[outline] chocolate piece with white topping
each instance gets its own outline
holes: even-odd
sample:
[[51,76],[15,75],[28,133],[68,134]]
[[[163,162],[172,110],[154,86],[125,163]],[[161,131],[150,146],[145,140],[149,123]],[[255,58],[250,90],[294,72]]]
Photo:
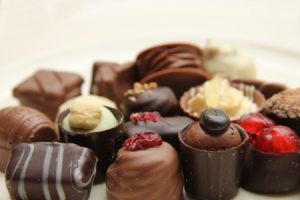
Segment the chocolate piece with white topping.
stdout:
[[6,184],[11,197],[13,200],[22,199],[50,199],[63,200],[67,199],[78,200],[87,200],[89,196],[96,172],[97,158],[93,152],[87,148],[84,148],[74,144],[69,144],[45,142],[39,142],[35,143],[26,143],[17,145],[13,150],[8,165],[6,172]]

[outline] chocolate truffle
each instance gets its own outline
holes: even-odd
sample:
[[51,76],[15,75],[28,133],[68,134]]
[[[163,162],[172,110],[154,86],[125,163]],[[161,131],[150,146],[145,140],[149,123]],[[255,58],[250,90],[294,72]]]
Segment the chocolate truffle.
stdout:
[[149,112],[156,111],[165,116],[176,114],[179,110],[179,106],[178,101],[175,95],[171,89],[167,87],[159,87],[156,83],[153,82],[149,83],[144,83],[146,84],[136,83],[134,84],[133,88],[125,92],[126,98],[123,103],[124,105],[125,111],[127,118],[131,113],[138,112]]
[[247,133],[237,125],[230,123],[230,119],[228,117],[223,111],[215,109],[208,109],[202,112],[199,122],[194,122],[183,129],[179,134],[181,167],[183,171],[185,188],[187,195],[193,199],[220,200],[228,200],[233,198],[238,192],[240,177],[243,161],[245,145],[248,138]]
[[236,126],[230,122],[230,120],[226,114],[222,111],[217,109],[207,109],[202,112],[200,118],[199,123],[194,123],[190,127],[188,131],[184,136],[183,139],[186,144],[194,148],[198,149],[214,151],[215,150],[222,150],[234,147],[239,145],[242,141],[241,136]]
[[48,117],[38,111],[28,107],[20,106],[15,107],[8,107],[0,110],[0,156],[1,160],[0,165],[0,171],[4,171],[8,160],[11,149],[16,145],[20,143],[28,142],[45,141],[58,141],[59,137],[54,124],[50,121]]
[[264,109],[264,113],[271,118],[278,124],[286,125],[287,126],[291,128],[300,136],[300,88],[296,88],[298,89],[291,89],[285,90],[274,95],[271,98],[266,101]]
[[109,168],[107,172],[106,188],[108,200],[151,200],[155,199],[182,200],[183,198],[182,178],[179,171],[179,160],[176,151],[167,143],[161,141],[150,132],[137,134],[126,140],[122,148],[118,152],[116,160]]
[[202,64],[203,57],[202,50],[195,46],[196,45],[175,43],[171,44],[159,45],[145,50],[138,55],[136,61],[137,70],[139,78],[141,79],[152,73],[171,68],[186,68],[184,67],[193,68],[201,68]]
[[256,78],[256,68],[253,59],[247,54],[239,50],[225,44],[217,43],[213,41],[208,41],[207,45],[204,49],[204,57],[203,68],[208,72],[213,75],[219,74],[226,75],[231,77],[252,78]]
[[130,121],[123,124],[121,131],[121,135],[125,136],[126,139],[136,133],[148,131],[158,133],[162,138],[162,139],[170,144],[179,152],[178,132],[182,130],[184,127],[193,122],[191,118],[183,116],[162,117],[158,112],[148,113],[135,113],[130,116]]
[[61,72],[49,70],[40,70],[22,82],[14,88],[13,93],[14,96],[19,99],[20,103],[25,106],[31,107],[36,109],[47,115],[51,120],[55,120],[56,115],[59,105],[65,101],[81,94],[81,86],[83,82],[82,77],[76,74],[67,72]]
[[102,105],[102,101],[96,98],[77,98],[72,104],[69,109],[63,112],[59,117],[58,124],[61,137],[65,142],[71,142],[94,150],[99,159],[99,162],[96,179],[97,182],[102,181],[106,173],[107,168],[115,158],[119,140],[119,128],[123,121],[122,113],[113,108],[107,107]]
[[57,199],[87,200],[95,177],[97,158],[92,151],[74,144],[69,144],[45,142],[36,142],[38,143],[19,144],[13,149],[6,172],[6,184],[11,197],[13,200],[20,199]]
[[134,63],[129,63],[121,64],[110,62],[95,62],[93,67],[92,80],[90,91],[91,94],[93,94],[106,97],[118,103],[122,102],[124,98],[124,92],[130,88],[134,82],[139,81],[136,77],[136,69]]

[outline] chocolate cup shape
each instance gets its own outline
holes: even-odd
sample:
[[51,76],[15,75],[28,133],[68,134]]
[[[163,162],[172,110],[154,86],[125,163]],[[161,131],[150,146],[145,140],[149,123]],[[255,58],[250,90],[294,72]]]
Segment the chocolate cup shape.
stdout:
[[[182,111],[188,116],[192,118],[197,120],[198,118],[190,112],[187,111],[188,103],[189,100],[195,92],[199,92],[201,89],[200,85],[196,87],[192,88],[185,92],[181,98],[180,99],[180,106]],[[254,89],[251,95],[253,98],[254,103],[256,104],[258,108],[258,112],[262,110],[264,106],[265,102],[265,100],[264,96],[261,92],[256,89]],[[231,83],[232,86],[242,91],[243,93],[247,95],[252,90],[248,87],[247,87],[248,85],[243,84]],[[237,120],[237,118],[231,118],[232,121]]]
[[243,188],[252,192],[273,194],[278,193],[282,193],[294,190],[299,186],[300,178],[300,152],[292,153],[288,153],[280,155],[273,154],[269,153],[265,153],[255,149],[252,144],[249,144],[247,148],[245,159],[241,184]]
[[115,159],[116,154],[119,146],[120,140],[120,128],[123,122],[123,114],[118,110],[108,107],[107,108],[113,113],[116,118],[118,122],[117,126],[103,131],[97,132],[90,132],[86,133],[76,132],[71,133],[63,128],[63,119],[69,114],[69,110],[64,111],[60,116],[58,122],[59,131],[63,142],[72,143],[78,144],[78,145],[92,149],[95,153],[99,160],[97,167],[97,172],[95,180],[96,183],[103,182],[105,178],[107,170],[109,166]]
[[236,125],[242,137],[242,141],[241,144],[235,147],[217,151],[212,151],[197,149],[190,146],[184,142],[184,135],[191,125],[189,125],[179,132],[180,149],[181,155],[180,153],[181,164],[183,172],[185,189],[187,196],[193,199],[218,200],[225,200],[232,199],[236,195],[238,191],[245,150],[248,138],[248,134],[240,127]]
[[155,72],[150,74],[140,81],[144,83],[149,82],[155,82],[160,86],[166,86],[171,88],[174,92],[177,98],[181,97],[183,93],[192,87],[198,85],[200,85],[209,79],[209,75],[207,73],[200,69],[188,68],[170,68],[172,69],[168,69]]

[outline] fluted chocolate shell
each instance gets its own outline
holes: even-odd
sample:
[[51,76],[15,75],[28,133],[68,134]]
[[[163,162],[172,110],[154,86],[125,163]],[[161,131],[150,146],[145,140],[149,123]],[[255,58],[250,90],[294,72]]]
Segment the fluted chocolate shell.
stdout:
[[185,67],[196,68],[201,68],[202,64],[203,57],[203,53],[201,49],[194,45],[188,44],[183,44],[177,43],[179,44],[173,43],[175,44],[169,44],[159,45],[145,50],[138,55],[136,61],[137,69],[139,78],[143,78],[155,72],[171,68],[181,68]]
[[121,134],[125,139],[137,133],[148,131],[156,133],[161,136],[162,140],[167,142],[173,146],[176,150],[178,152],[179,152],[179,148],[178,133],[180,131],[189,124],[193,122],[191,118],[183,116],[175,116],[173,117],[164,117],[158,118],[156,122],[148,121],[143,121],[133,122],[131,121],[124,123],[121,129]]
[[249,144],[247,148],[245,159],[241,184],[243,188],[252,192],[272,194],[288,192],[294,190],[299,187],[300,177],[300,152],[292,153],[287,153],[279,155],[269,153],[265,153],[254,148],[252,144]]
[[148,91],[145,91],[140,94],[135,94],[130,97],[132,97],[136,98],[133,100],[130,98],[125,98],[124,102],[123,102],[125,110],[126,116],[127,119],[132,113],[141,112],[151,112],[156,111],[160,113],[160,114],[164,116],[168,116],[173,115],[179,112],[179,110],[180,110],[178,101],[174,93],[170,88],[166,87],[157,87],[159,88],[152,89]]
[[248,139],[247,133],[240,127],[236,125],[242,137],[242,142],[238,146],[222,150],[209,151],[194,148],[188,145],[184,141],[184,136],[189,129],[191,125],[189,125],[179,133],[180,149],[181,157],[180,155],[182,170],[183,170],[185,191],[186,191],[188,197],[194,199],[217,200],[228,200],[233,198],[237,194],[240,183],[240,178],[245,150],[246,143]]
[[130,62],[124,64],[120,64],[112,62],[95,62],[93,67],[91,87],[90,88],[90,93],[93,94],[106,97],[118,103],[122,102],[124,98],[124,92],[130,89],[133,83],[138,81],[136,74],[136,69],[135,64]]
[[119,123],[113,128],[97,132],[72,132],[72,133],[67,130],[63,129],[63,122],[64,118],[69,114],[69,110],[64,111],[60,116],[58,121],[58,125],[60,134],[62,141],[74,143],[79,145],[85,147],[89,148],[93,150],[97,156],[99,160],[97,167],[97,173],[96,177],[95,182],[100,182],[104,181],[104,180],[108,166],[115,160],[116,153],[118,149],[120,141],[120,128],[123,122],[123,114],[119,110],[109,107],[105,107],[110,110],[116,118]]
[[58,108],[63,102],[76,96],[81,95],[81,86],[83,82],[83,78],[81,76],[74,73],[65,72],[49,70],[40,70],[22,82],[13,89],[13,95],[19,100],[22,105],[34,108],[45,114],[54,122]]
[[0,110],[0,152],[1,158],[0,167],[0,171],[4,171],[8,160],[11,149],[16,145],[20,143],[32,142],[41,141],[59,141],[59,136],[53,123],[47,116],[40,112],[34,109],[28,107],[22,106],[17,106],[15,107],[8,107]]
[[145,77],[140,81],[143,83],[155,82],[160,86],[165,86],[171,88],[174,92],[175,94],[178,99],[182,96],[183,93],[189,89],[194,86],[200,85],[207,81],[210,77],[207,73],[200,69],[192,68],[171,68],[152,73]]
[[96,168],[97,158],[92,151],[74,144],[67,144],[52,142],[38,142],[36,143],[25,143],[17,145],[13,150],[10,158],[6,172],[6,184],[12,200],[29,199],[35,200],[50,199],[57,199],[87,200],[89,196],[96,172]]
[[107,172],[106,189],[108,200],[155,200],[153,199],[160,200],[164,199],[173,200],[183,200],[183,193],[182,178],[179,169],[179,160],[176,151],[167,143],[163,142],[160,146],[149,148],[145,150],[131,151],[121,148],[118,153],[116,160],[109,168]]

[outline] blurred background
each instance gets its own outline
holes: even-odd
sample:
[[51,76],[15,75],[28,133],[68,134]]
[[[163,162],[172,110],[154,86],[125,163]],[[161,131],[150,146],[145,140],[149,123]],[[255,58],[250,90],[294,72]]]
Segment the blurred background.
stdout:
[[92,46],[108,45],[113,42],[121,45],[125,41],[139,41],[152,39],[158,42],[162,41],[185,40],[192,38],[213,38],[223,40],[229,40],[275,48],[300,55],[300,0],[212,0],[208,1],[200,0],[153,0],[149,1],[135,0],[8,0],[1,0],[0,15],[0,64],[1,68],[13,63],[28,59],[39,58],[57,52],[64,52],[71,49],[82,49]]

